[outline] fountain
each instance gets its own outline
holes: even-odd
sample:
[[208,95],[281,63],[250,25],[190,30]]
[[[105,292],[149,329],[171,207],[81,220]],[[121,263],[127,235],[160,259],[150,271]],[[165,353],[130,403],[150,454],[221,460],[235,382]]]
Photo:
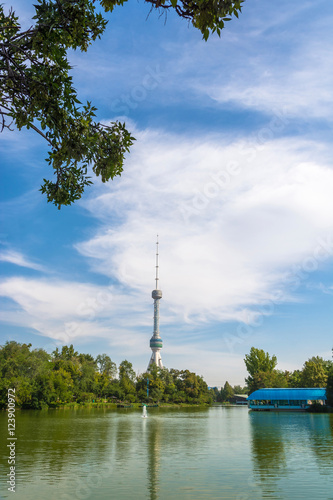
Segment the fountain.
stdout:
[[146,418],[148,417],[147,413],[147,409],[145,405],[143,405],[143,411],[142,418]]

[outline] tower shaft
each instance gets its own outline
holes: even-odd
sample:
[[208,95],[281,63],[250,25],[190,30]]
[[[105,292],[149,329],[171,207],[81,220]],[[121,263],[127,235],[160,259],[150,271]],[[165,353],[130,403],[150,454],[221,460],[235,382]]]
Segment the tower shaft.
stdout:
[[153,335],[160,338],[159,327],[159,299],[155,299],[154,302],[154,326]]

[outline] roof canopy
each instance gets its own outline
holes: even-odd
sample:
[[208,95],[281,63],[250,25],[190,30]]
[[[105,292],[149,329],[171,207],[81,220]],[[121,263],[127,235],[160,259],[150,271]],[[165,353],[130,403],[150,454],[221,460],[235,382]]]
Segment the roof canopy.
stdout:
[[248,400],[326,400],[326,388],[265,388],[254,391],[248,398]]

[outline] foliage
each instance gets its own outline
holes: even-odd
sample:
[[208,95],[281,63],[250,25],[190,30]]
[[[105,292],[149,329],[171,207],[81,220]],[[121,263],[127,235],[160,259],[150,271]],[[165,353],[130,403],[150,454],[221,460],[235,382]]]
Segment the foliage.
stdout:
[[245,381],[249,389],[249,394],[262,387],[267,387],[268,380],[263,381],[263,377],[275,377],[275,374],[273,372],[275,367],[277,363],[277,359],[275,355],[272,356],[272,359],[264,350],[251,347],[250,353],[245,355],[245,359],[244,359],[249,376]]
[[99,368],[99,372],[102,374],[106,375],[107,377],[114,378],[116,377],[117,370],[116,363],[112,362],[110,357],[104,353],[105,354],[99,355],[96,357],[96,361]]
[[12,341],[0,347],[0,408],[6,408],[8,387],[16,388],[16,402],[18,407],[39,409],[58,406],[64,403],[76,402],[81,403],[94,401],[100,399],[112,401],[147,401],[147,377],[149,381],[149,401],[163,401],[168,402],[204,404],[213,402],[207,385],[202,378],[187,370],[170,370],[153,367],[149,372],[136,376],[131,363],[125,360],[120,363],[117,377],[117,367],[107,354],[98,355],[95,360],[90,354],[79,354],[72,345],[62,347],[61,352],[57,347],[51,356],[42,349],[31,350],[31,344],[22,344]]
[[325,387],[327,382],[328,372],[328,368],[329,366],[325,360],[324,362],[323,358],[317,356],[311,358],[304,363],[302,374],[302,381],[303,387]]
[[[231,21],[231,16],[234,15],[238,18],[244,0],[156,0],[145,0],[147,4],[151,4],[151,9],[157,8],[165,12],[170,10],[174,10],[178,16],[191,22],[194,27],[200,30],[205,40],[207,40],[210,34],[216,32],[220,37],[221,31],[225,26],[225,22]],[[112,11],[116,5],[122,5],[128,0],[101,0],[102,5],[106,11]]]
[[291,388],[303,388],[302,371],[298,370],[294,370],[294,371],[290,373],[287,371],[285,372],[287,380],[288,380],[288,386]]
[[141,375],[137,379],[137,393],[140,401],[147,401],[147,377],[149,381],[149,401],[158,401],[178,403],[209,404],[213,401],[213,397],[206,383],[203,378],[188,370],[161,369],[153,365],[149,371]]
[[235,385],[233,388],[234,394],[239,394],[237,395],[246,394],[244,395],[248,394],[248,387],[246,386],[242,387],[239,385]]
[[[68,48],[86,51],[90,43],[100,37],[107,24],[100,13],[95,13],[95,8],[92,2],[87,0],[60,0],[56,1],[38,0],[36,7],[35,25],[23,32],[13,10],[7,16],[0,5],[1,26],[0,37],[1,57],[0,61],[1,91],[0,103],[2,122],[2,129],[10,127],[13,122],[19,130],[23,127],[31,128],[38,132],[47,142],[50,148],[47,162],[54,168],[55,180],[45,180],[40,190],[47,195],[47,200],[59,206],[68,205],[80,198],[86,185],[92,184],[86,170],[90,161],[94,172],[104,182],[122,173],[124,156],[134,140],[122,123],[106,125],[94,122],[96,109],[89,102],[81,107],[69,73],[70,67],[67,56]],[[35,122],[40,122],[38,129]]]
[[223,402],[230,401],[230,400],[234,395],[235,393],[232,387],[229,383],[230,382],[226,381],[223,388],[221,388],[220,395],[218,399],[219,401]]
[[[291,373],[287,371],[283,372],[275,369],[277,361],[276,356],[270,358],[269,354],[252,346],[250,354],[246,355],[244,360],[250,376],[246,380],[249,387],[249,394],[260,388],[288,388],[313,388],[318,387],[322,388],[326,387],[327,401],[328,405],[333,406],[333,362],[330,360],[325,360],[318,356],[314,356],[304,363],[302,370],[296,370]],[[313,407],[313,411],[325,411],[322,409]]]
[[[101,13],[96,12],[95,0],[37,0],[36,8],[35,24],[26,30],[22,30],[19,20],[12,9],[5,15],[4,7],[0,4],[0,115],[2,132],[5,128],[11,130],[12,123],[20,130],[24,127],[33,129],[45,139],[50,149],[46,160],[53,169],[54,180],[45,179],[40,191],[47,195],[47,202],[52,202],[60,209],[62,205],[69,205],[82,197],[85,187],[92,183],[87,172],[88,164],[92,165],[93,172],[105,182],[122,173],[125,153],[129,151],[134,139],[125,127],[125,123],[114,122],[107,125],[94,121],[97,109],[89,102],[82,104],[79,100],[70,75],[71,68],[67,54],[70,49],[86,51],[91,43],[101,36],[108,23]],[[242,0],[144,0],[154,9],[173,10],[181,17],[187,19],[201,31],[206,41],[211,31],[220,34],[221,30],[234,13],[237,18],[241,8]],[[112,11],[116,5],[121,5],[127,0],[99,0],[105,11]]]
[[259,371],[272,371],[275,367],[277,363],[277,359],[274,354],[271,358],[267,352],[265,354],[264,350],[251,347],[250,354],[245,354],[245,362],[248,373],[252,376]]
[[326,392],[327,400],[327,404],[332,407],[333,407],[333,369],[331,369],[328,376],[327,381]]
[[271,371],[267,371],[261,370],[255,373],[251,379],[251,383],[247,378],[249,385],[249,392],[250,394],[256,390],[260,388],[284,388],[288,387],[288,380],[284,372],[275,369]]
[[[327,404],[332,407],[333,407],[333,364],[331,361],[331,365],[328,370],[327,384],[326,388]],[[332,348],[332,352],[333,354],[333,350]]]

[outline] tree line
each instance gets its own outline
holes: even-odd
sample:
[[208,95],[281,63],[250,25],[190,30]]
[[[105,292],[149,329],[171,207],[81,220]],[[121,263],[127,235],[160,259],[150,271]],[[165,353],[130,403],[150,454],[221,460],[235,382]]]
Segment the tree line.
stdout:
[[329,360],[325,360],[319,356],[313,356],[304,363],[301,370],[297,369],[293,371],[284,371],[276,369],[277,363],[277,358],[275,355],[271,356],[262,349],[251,347],[250,353],[245,355],[244,361],[249,375],[245,380],[245,387],[237,386],[232,387],[227,380],[221,390],[214,388],[215,400],[223,402],[232,401],[235,395],[247,394],[249,395],[256,390],[263,388],[326,388],[327,399],[330,406],[333,406],[333,361]]
[[[107,354],[101,354],[95,358],[89,354],[77,353],[72,345],[62,347],[61,351],[57,348],[50,354],[41,348],[31,350],[31,344],[20,344],[13,340],[0,347],[0,408],[7,408],[7,388],[15,388],[16,400],[17,407],[22,408],[41,409],[49,407],[56,407],[66,403],[107,402],[159,402],[203,404],[210,404],[213,400],[212,394],[203,378],[188,370],[164,369],[153,366],[150,371],[136,375],[131,362],[126,360],[122,361],[118,368]],[[147,387],[149,392],[147,397]]]

